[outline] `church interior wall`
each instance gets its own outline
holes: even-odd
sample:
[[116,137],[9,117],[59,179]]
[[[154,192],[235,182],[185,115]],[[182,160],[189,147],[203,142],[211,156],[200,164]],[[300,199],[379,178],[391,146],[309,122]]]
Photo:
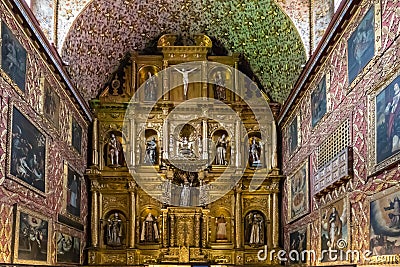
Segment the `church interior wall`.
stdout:
[[[87,140],[88,118],[83,116],[81,109],[50,61],[48,55],[33,37],[31,29],[7,2],[0,2],[0,15],[2,26],[2,58],[0,72],[0,140],[0,233],[2,241],[0,245],[0,263],[51,264],[69,259],[59,257],[61,237],[74,241],[74,249],[80,250],[75,255],[80,262],[86,239],[86,231],[88,208],[87,189],[83,174],[85,170],[87,154]],[[29,227],[36,230],[41,242],[41,250],[34,252],[34,245],[29,244]],[[8,74],[24,70],[23,50],[26,50],[26,75],[14,77]],[[76,122],[75,127],[80,128],[77,135],[73,135],[72,121]],[[77,180],[77,189],[73,190],[73,175]],[[25,77],[25,82],[21,82],[21,77]]]
[[[316,71],[307,78],[308,83],[301,89],[302,94],[296,99],[282,125],[283,173],[289,177],[295,177],[300,165],[308,161],[310,187],[306,190],[310,197],[310,209],[302,211],[300,216],[291,220],[287,209],[291,204],[289,197],[290,193],[287,179],[284,186],[282,218],[284,227],[284,247],[289,252],[291,248],[291,234],[300,228],[309,227],[307,231],[309,239],[307,249],[317,250],[317,257],[321,255],[321,230],[326,210],[336,205],[345,206],[344,202],[348,197],[349,205],[346,225],[350,225],[345,248],[361,252],[374,249],[370,244],[376,236],[371,231],[370,203],[379,196],[390,195],[393,199],[399,190],[399,171],[396,162],[398,150],[380,162],[376,162],[375,157],[380,154],[374,138],[378,134],[375,110],[375,99],[386,87],[393,91],[394,81],[398,76],[399,57],[398,23],[400,16],[394,12],[399,9],[400,3],[389,1],[362,1],[359,5],[355,6],[348,24],[329,46],[328,51],[324,51]],[[346,120],[349,134],[347,144],[352,150],[352,160],[349,156],[352,167],[348,175],[339,183],[328,185],[324,190],[316,189],[315,178],[319,170],[318,162],[324,142],[329,139]],[[373,24],[375,40],[370,43],[375,46],[375,52],[364,68],[360,67],[360,72],[349,84],[348,63],[349,44],[352,40],[353,33],[360,29],[359,25],[371,7],[375,8],[375,23]],[[312,97],[324,76],[326,80],[326,111],[317,122],[313,122],[312,105]],[[345,140],[339,136],[329,145],[331,150]],[[391,255],[388,250],[375,251],[374,255]],[[294,120],[298,121],[298,132],[290,129]],[[391,241],[400,239],[398,231],[392,235]],[[320,264],[319,260],[312,260],[311,265]],[[298,139],[298,146],[293,145],[293,138]],[[388,258],[382,257],[388,263],[394,263]],[[396,254],[397,244],[391,254]],[[358,263],[367,263],[361,259]],[[336,155],[331,155],[331,159]]]

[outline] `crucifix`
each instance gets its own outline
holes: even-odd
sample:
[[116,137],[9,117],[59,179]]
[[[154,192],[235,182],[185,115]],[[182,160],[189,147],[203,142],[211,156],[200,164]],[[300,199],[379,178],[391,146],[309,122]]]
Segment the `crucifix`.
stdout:
[[184,92],[185,100],[187,97],[188,85],[189,81],[188,74],[192,72],[198,68],[194,68],[190,70],[185,70],[185,68],[180,69],[176,68],[173,68],[177,71],[182,74],[183,84],[184,88]]

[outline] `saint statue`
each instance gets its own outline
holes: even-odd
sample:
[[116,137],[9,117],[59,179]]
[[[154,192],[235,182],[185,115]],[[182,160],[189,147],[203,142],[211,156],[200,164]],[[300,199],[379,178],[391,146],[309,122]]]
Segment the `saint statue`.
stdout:
[[214,85],[214,93],[215,99],[222,100],[226,100],[226,95],[225,80],[221,72],[222,71],[217,71],[215,76]]
[[157,242],[159,238],[159,235],[157,223],[157,218],[155,217],[149,212],[146,217],[142,224],[142,228],[140,241],[143,242]]
[[116,134],[111,133],[110,138],[110,140],[108,144],[109,147],[108,150],[111,161],[111,166],[120,166],[119,162],[121,157],[120,158],[120,154],[122,150],[122,146],[120,142],[117,139],[115,135]]
[[226,228],[227,222],[225,218],[224,219],[224,215],[220,215],[220,217],[216,218],[216,240],[227,240],[227,233]]
[[249,239],[248,241],[250,245],[255,246],[263,245],[264,243],[264,223],[263,216],[257,212],[253,212],[248,215],[248,216],[247,220],[250,228],[250,232]]
[[252,138],[252,140],[249,148],[250,166],[256,167],[257,166],[260,164],[260,157],[261,147],[259,143],[260,142],[257,142],[255,138]]
[[216,158],[216,164],[219,165],[227,165],[226,155],[227,149],[227,145],[228,141],[226,139],[226,135],[224,134],[222,134],[222,136],[218,138],[216,145],[216,151],[217,149]]
[[189,206],[190,204],[191,192],[190,190],[191,184],[189,184],[189,182],[185,177],[185,181],[183,185],[181,183],[182,189],[180,196],[180,205],[183,206]]
[[156,100],[157,84],[155,78],[152,78],[152,75],[149,71],[148,73],[148,78],[146,82],[145,83],[145,101],[147,101]]
[[111,215],[107,221],[107,234],[106,238],[107,242],[107,245],[112,246],[120,246],[122,245],[123,233],[123,228],[122,221],[120,218],[118,213],[117,212],[113,214],[115,215]]
[[151,140],[146,143],[146,152],[144,159],[144,163],[155,164],[156,162],[156,152],[157,146],[155,137],[154,136]]

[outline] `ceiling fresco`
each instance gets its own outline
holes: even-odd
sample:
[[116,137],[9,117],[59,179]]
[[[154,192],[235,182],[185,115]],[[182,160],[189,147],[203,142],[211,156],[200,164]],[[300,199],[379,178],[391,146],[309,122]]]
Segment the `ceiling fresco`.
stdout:
[[114,1],[102,0],[92,0],[84,9],[74,22],[66,36],[61,52],[62,59],[69,64],[68,70],[74,82],[86,100],[96,97],[101,88],[118,65],[119,61],[127,52],[135,50],[142,50],[163,34],[168,33],[187,35],[205,33],[230,52],[242,53],[249,63],[252,70],[258,78],[263,87],[268,91],[274,101],[282,102],[286,99],[293,84],[301,71],[301,65],[305,63],[306,57],[305,49],[297,29],[289,18],[273,0],[252,0],[248,1],[240,0],[229,1],[205,0],[179,0],[175,1],[165,0],[118,0]]

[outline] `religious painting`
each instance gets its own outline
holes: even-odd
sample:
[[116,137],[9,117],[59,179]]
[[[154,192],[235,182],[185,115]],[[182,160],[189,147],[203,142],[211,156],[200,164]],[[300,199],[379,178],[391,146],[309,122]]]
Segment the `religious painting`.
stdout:
[[325,114],[327,110],[327,89],[326,76],[324,76],[321,80],[317,86],[317,88],[312,92],[311,97],[311,107],[312,123],[312,127],[316,127],[315,126]]
[[56,262],[59,263],[70,263],[79,264],[80,262],[80,239],[76,237],[75,237],[61,232],[57,232],[56,239],[57,253]]
[[44,98],[43,107],[43,112],[45,116],[49,121],[53,123],[58,130],[59,124],[60,102],[60,98],[57,94],[52,88],[47,80],[48,79],[42,78],[41,83],[41,85],[43,89]]
[[82,133],[82,129],[78,122],[77,122],[74,117],[72,120],[72,146],[80,153],[81,153]]
[[[346,251],[350,248],[349,227],[350,222],[349,209],[347,197],[345,197],[333,203],[327,205],[321,209],[321,228],[320,251],[320,255],[319,260],[323,263],[331,263],[346,262],[347,258]],[[337,251],[333,252],[329,253],[329,251]]]
[[266,228],[265,230],[266,224],[265,217],[263,213],[259,211],[255,210],[248,212],[245,217],[245,244],[250,246],[253,247],[259,247],[265,245],[266,239]]
[[80,217],[81,205],[81,184],[80,175],[74,170],[70,167],[68,165],[67,178],[67,204],[66,208],[67,212],[77,217]]
[[348,52],[348,74],[349,84],[353,83],[352,82],[367,64],[373,57],[375,52],[375,35],[374,26],[375,22],[374,11],[374,6],[372,6],[366,14],[348,40],[347,46]]
[[288,144],[289,157],[291,156],[298,147],[300,142],[299,133],[299,129],[300,120],[299,115],[296,115],[290,123],[287,130],[287,135],[288,141],[287,146]]
[[14,263],[29,264],[45,264],[50,262],[51,255],[50,245],[51,243],[49,239],[52,236],[51,231],[51,220],[48,218],[40,214],[27,209],[20,206],[16,206],[15,236],[14,251]]
[[310,211],[309,200],[309,171],[308,160],[297,169],[293,175],[289,177],[287,181],[288,187],[288,217],[289,221],[295,220],[306,214]]
[[209,80],[212,85],[213,90],[214,98],[218,100],[223,101],[227,100],[228,95],[227,88],[230,88],[232,83],[231,78],[231,73],[229,69],[224,68],[220,67],[215,67],[209,74]]
[[10,173],[12,176],[18,178],[17,181],[22,181],[27,185],[35,190],[39,190],[41,192],[45,192],[45,182],[46,140],[45,136],[15,107],[13,107],[12,126],[12,131],[10,145],[11,143]]
[[308,226],[305,226],[290,233],[289,236],[289,252],[290,250],[288,257],[289,257],[290,263],[305,263],[309,260],[307,259],[308,255],[307,252],[306,254],[308,239]]
[[2,20],[1,25],[1,38],[2,42],[1,49],[1,67],[3,70],[18,87],[21,91],[25,92],[26,74],[26,70],[27,52],[4,22]]
[[400,86],[399,88],[400,80],[400,76],[398,76],[376,96],[375,110],[376,114],[376,163],[379,163],[392,156],[399,153],[400,149]]
[[400,255],[400,188],[396,186],[376,194],[372,198],[370,204],[370,250],[373,256],[396,255]]
[[159,95],[160,95],[159,89],[160,87],[158,83],[159,83],[159,79],[157,75],[158,71],[159,73],[159,69],[157,66],[149,65],[143,67],[139,69],[138,74],[138,86],[144,86],[143,90],[142,88],[144,102],[145,101],[155,101],[157,100]]

